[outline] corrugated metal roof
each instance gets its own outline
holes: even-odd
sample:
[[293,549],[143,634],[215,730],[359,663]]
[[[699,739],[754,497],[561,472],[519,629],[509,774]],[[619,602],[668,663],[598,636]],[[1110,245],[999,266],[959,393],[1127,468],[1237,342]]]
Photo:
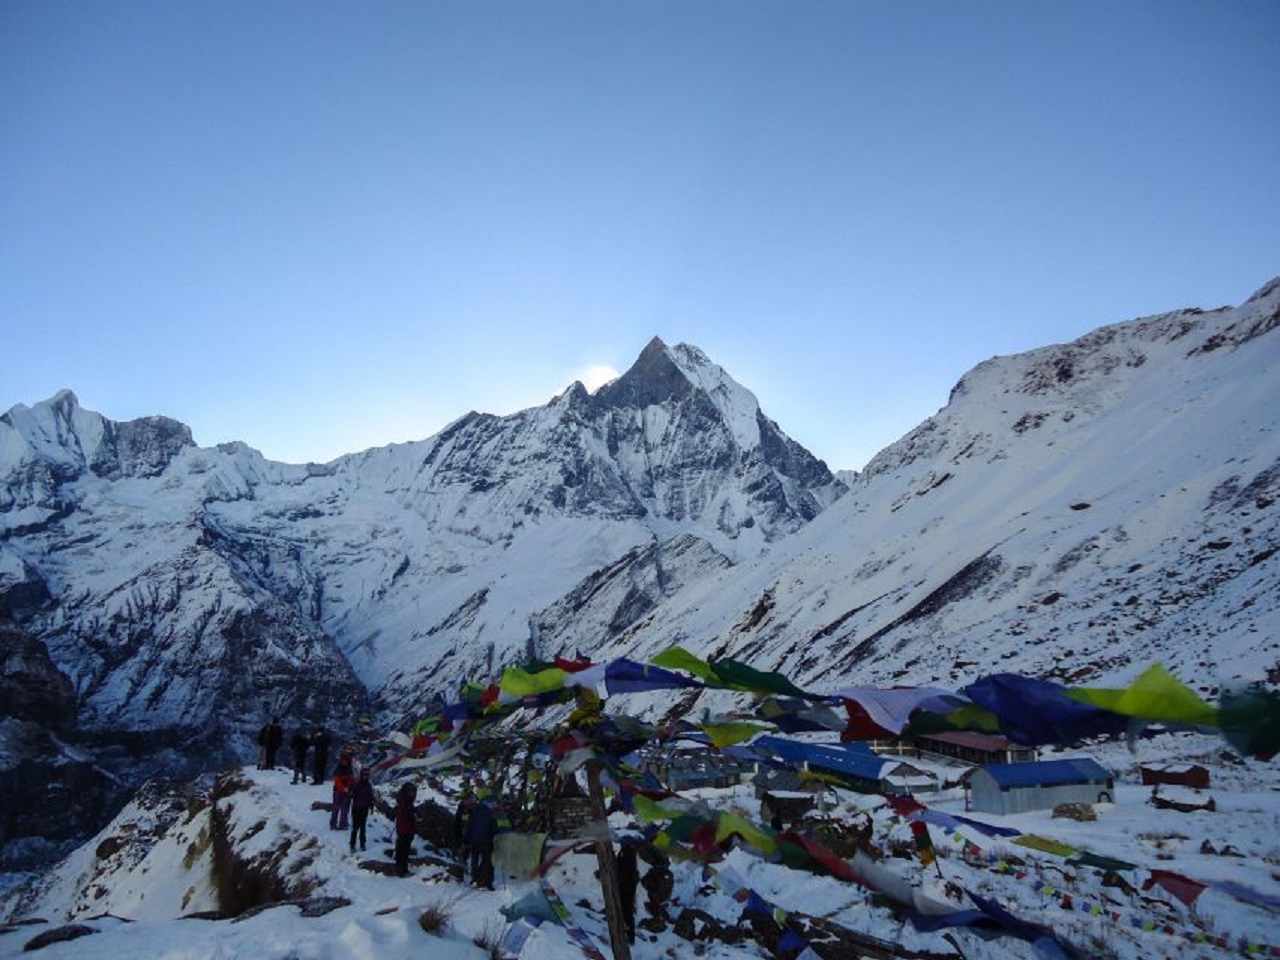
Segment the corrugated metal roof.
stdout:
[[813,768],[835,772],[870,781],[879,781],[887,762],[862,744],[821,745],[800,743],[796,741],[774,736],[761,736],[751,743],[753,747],[768,749],[783,759],[793,763],[806,762]]
[[985,765],[979,769],[987,773],[1002,787],[1022,787],[1049,786],[1085,782],[1105,782],[1114,776],[1107,769],[1090,758]]

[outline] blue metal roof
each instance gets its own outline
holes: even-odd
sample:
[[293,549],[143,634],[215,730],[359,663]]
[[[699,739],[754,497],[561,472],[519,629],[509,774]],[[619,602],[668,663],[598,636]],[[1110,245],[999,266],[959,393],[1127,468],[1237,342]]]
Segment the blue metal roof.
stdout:
[[1113,778],[1112,773],[1091,758],[987,765],[982,767],[1001,787],[1019,787],[1052,786],[1079,783],[1104,783]]
[[752,747],[767,749],[790,763],[807,762],[811,768],[838,773],[869,781],[878,781],[887,762],[862,744],[809,744],[774,736],[761,736],[752,742]]

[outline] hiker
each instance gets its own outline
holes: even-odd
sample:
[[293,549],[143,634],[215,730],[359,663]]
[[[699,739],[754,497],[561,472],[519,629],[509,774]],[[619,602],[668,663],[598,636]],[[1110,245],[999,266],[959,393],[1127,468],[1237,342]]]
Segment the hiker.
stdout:
[[636,913],[635,904],[637,887],[639,883],[639,877],[636,848],[634,842],[624,839],[621,844],[617,860],[617,872],[623,917],[629,944],[635,944]]
[[395,871],[397,876],[408,876],[408,861],[415,829],[415,815],[416,785],[411,782],[406,782],[397,793],[395,809]]
[[475,803],[470,812],[466,834],[470,857],[471,882],[476,886],[492,890],[494,874],[492,859],[494,847],[494,838],[497,832],[498,824],[496,815],[488,802],[483,800]]
[[278,717],[272,719],[271,723],[265,728],[265,768],[271,770],[275,769],[276,757],[283,740],[283,731]]
[[348,817],[351,801],[351,791],[355,784],[351,755],[343,752],[333,774],[333,788],[330,823],[330,830],[348,830]]
[[465,869],[468,862],[469,849],[467,839],[467,832],[470,815],[475,803],[475,796],[469,791],[465,791],[456,809],[454,819],[454,844],[456,856]]
[[650,845],[646,849],[648,854],[645,859],[652,865],[640,882],[646,892],[646,909],[649,915],[663,922],[667,916],[667,907],[674,890],[674,879],[667,857]]
[[293,776],[292,783],[296,784],[300,782],[305,783],[307,779],[306,768],[306,760],[309,744],[309,739],[304,727],[300,726],[290,740],[293,760]]
[[311,744],[314,752],[313,759],[313,783],[318,785],[324,782],[326,775],[326,771],[330,741],[327,731],[322,726],[316,726],[311,735]]
[[369,813],[374,804],[374,793],[370,778],[370,770],[366,767],[361,769],[359,776],[350,793],[351,816],[350,851],[354,853],[358,837],[361,851],[366,850],[366,826]]

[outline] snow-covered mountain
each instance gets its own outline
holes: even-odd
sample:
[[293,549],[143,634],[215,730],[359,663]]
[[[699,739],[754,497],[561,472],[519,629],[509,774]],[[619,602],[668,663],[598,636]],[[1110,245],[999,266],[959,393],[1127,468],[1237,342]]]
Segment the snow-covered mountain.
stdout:
[[[649,570],[663,592],[663,562],[678,554],[691,564],[687,577],[747,558],[805,524],[844,492],[845,486],[762,413],[754,397],[694,347],[653,340],[627,373],[592,396],[577,383],[545,406],[502,417],[471,413],[430,439],[365,451],[320,466],[272,463],[242,444],[197,448],[186,426],[159,416],[121,424],[82,408],[69,390],[31,408],[19,405],[0,417],[0,608],[43,648],[74,689],[79,733],[125,752],[104,765],[130,782],[155,771],[178,775],[250,755],[257,730],[271,715],[351,729],[370,701],[387,718],[404,718],[474,678],[541,651],[542,613],[596,572],[624,562]],[[586,634],[574,643],[589,650],[602,638]],[[657,601],[637,599],[636,614]]]
[[177,775],[250,753],[253,734],[270,713],[347,728],[370,706],[384,724],[420,714],[466,679],[493,679],[504,664],[565,652],[646,658],[675,642],[706,656],[733,655],[820,689],[867,682],[960,684],[982,674],[1008,669],[1073,681],[1122,681],[1157,659],[1210,695],[1223,682],[1280,682],[1280,280],[1237,308],[1181,311],[1102,328],[1074,342],[983,362],[960,381],[945,408],[883,452],[846,486],[763,415],[753,396],[694,347],[651,342],[630,371],[592,396],[576,384],[544,406],[501,418],[471,412],[431,439],[365,451],[322,465],[274,464],[240,443],[199,449],[183,425],[158,417],[121,424],[80,408],[72,393],[0,416],[0,605],[22,633],[29,663],[41,644],[74,693],[78,726],[61,737],[127,784],[160,768]]
[[[1156,660],[1212,696],[1221,684],[1280,679],[1280,284],[1277,279],[1237,309],[1187,310],[1104,327],[1074,342],[983,362],[960,380],[945,408],[877,456],[830,511],[762,556],[689,583],[630,629],[619,632],[600,654],[646,657],[676,640],[704,653],[735,656],[825,690],[834,683],[962,684],[983,674],[1006,670],[1076,682],[1119,682]],[[611,597],[597,592],[585,609],[616,607],[626,583]],[[573,634],[570,617],[560,617],[565,638]]]

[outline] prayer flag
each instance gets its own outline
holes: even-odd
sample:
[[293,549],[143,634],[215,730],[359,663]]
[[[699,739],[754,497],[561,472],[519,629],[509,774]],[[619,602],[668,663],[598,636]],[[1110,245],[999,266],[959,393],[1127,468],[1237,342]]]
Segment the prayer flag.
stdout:
[[914,838],[922,865],[927,866],[936,861],[936,853],[930,837],[926,823],[920,820],[912,820],[909,825]]

